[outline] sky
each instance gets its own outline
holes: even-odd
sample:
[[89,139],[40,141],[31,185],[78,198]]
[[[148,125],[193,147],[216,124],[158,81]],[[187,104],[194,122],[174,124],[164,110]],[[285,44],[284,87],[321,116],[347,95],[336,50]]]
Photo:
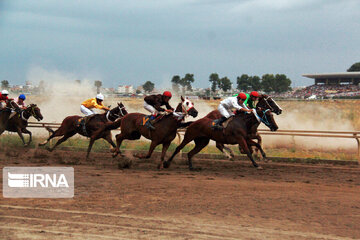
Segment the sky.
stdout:
[[52,81],[49,73],[64,75],[74,79],[101,80],[104,86],[113,87],[120,85],[140,85],[149,80],[155,83],[155,88],[169,87],[172,76],[193,73],[195,78],[194,87],[209,87],[209,74],[216,72],[222,77],[227,76],[236,84],[236,77],[244,74],[261,76],[267,73],[285,73],[293,82],[292,87],[313,84],[313,80],[300,76],[305,73],[344,72],[355,62],[360,62],[360,0],[354,0],[177,0],[133,0],[129,1],[91,0],[84,1],[74,0],[38,0],[34,1],[0,0],[0,79],[6,79],[12,84],[24,84],[25,80],[35,81],[39,80]]

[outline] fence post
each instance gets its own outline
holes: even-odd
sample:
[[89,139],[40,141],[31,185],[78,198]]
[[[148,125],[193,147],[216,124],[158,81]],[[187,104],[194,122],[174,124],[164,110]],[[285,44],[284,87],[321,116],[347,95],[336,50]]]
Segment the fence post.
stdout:
[[356,133],[354,133],[354,136],[357,142],[358,148],[357,157],[358,163],[360,166],[360,142],[358,137]]

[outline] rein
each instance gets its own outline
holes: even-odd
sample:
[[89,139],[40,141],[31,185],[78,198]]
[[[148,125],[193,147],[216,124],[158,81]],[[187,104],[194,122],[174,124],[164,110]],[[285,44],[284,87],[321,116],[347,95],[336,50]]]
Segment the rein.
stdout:
[[[120,114],[116,114],[111,112],[112,110],[108,111],[106,114],[106,118],[107,120],[112,122],[119,118],[124,116],[125,114],[123,113],[123,109],[125,109],[124,105],[123,107],[118,106],[118,108],[120,112]],[[110,120],[109,118],[111,117],[115,119],[114,120]],[[117,108],[113,109],[114,110],[117,110],[115,109]]]
[[270,109],[267,109],[262,111],[263,113],[263,117],[260,117],[257,113],[255,109],[254,108],[253,112],[258,121],[259,122],[263,122],[266,126],[270,126],[271,125],[269,121],[267,115],[266,117],[266,112],[270,111]]

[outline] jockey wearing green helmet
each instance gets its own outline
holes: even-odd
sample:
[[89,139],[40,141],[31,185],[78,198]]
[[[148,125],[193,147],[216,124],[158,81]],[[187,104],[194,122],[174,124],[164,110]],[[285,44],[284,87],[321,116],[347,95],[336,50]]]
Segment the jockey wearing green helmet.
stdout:
[[[246,97],[247,97],[245,101],[244,100],[244,105],[250,109],[254,109],[256,107],[255,105],[255,101],[258,100],[259,96],[259,93],[256,91],[252,91],[250,94],[246,93]],[[238,95],[233,95],[236,96]]]

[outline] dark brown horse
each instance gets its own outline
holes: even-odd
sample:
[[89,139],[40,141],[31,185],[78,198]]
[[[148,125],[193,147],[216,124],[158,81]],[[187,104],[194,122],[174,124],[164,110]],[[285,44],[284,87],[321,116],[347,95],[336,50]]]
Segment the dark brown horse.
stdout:
[[[43,118],[42,113],[41,115],[40,108],[35,104],[30,104],[30,105],[26,107],[27,108],[23,110],[22,109],[20,113],[15,115],[11,118],[9,120],[6,127],[6,130],[12,132],[17,132],[21,139],[24,145],[25,146],[29,145],[32,140],[32,133],[28,130],[26,128],[28,125],[28,119],[32,116],[40,122]],[[24,136],[23,138],[23,133],[29,134],[29,139],[28,143],[25,143]]]
[[[259,98],[258,102],[256,106],[257,107],[259,107],[263,109],[268,109],[272,112],[278,115],[282,114],[282,109],[272,98],[265,94],[262,94]],[[250,132],[250,136],[248,136],[252,139],[256,139],[258,144],[261,146],[262,144],[262,139],[260,135],[257,131],[258,125],[259,127],[260,121],[259,124],[255,124],[251,130]],[[235,156],[232,150],[223,144],[216,142],[216,146],[221,152],[225,153],[228,158],[231,159]],[[211,119],[218,119],[222,117],[219,111],[215,110],[204,116]],[[257,147],[256,149],[256,153],[258,153],[259,149]],[[241,149],[241,152],[244,153],[244,149]],[[223,151],[226,150],[226,152]]]
[[116,149],[113,155],[114,157],[120,153],[120,147],[123,140],[136,140],[143,136],[146,138],[151,140],[151,144],[148,153],[145,155],[137,154],[133,156],[140,158],[150,158],[154,150],[157,145],[162,144],[161,164],[159,164],[159,168],[162,168],[164,159],[166,152],[172,141],[176,137],[177,129],[184,126],[181,122],[187,114],[196,117],[198,113],[193,104],[189,99],[181,97],[181,101],[174,112],[163,116],[162,119],[155,123],[154,124],[155,130],[151,130],[144,126],[143,121],[145,114],[137,113],[131,113],[127,115],[122,119],[121,124],[121,134],[116,135],[116,139],[117,143]]
[[12,100],[7,100],[4,102],[0,102],[0,136],[6,129],[6,127],[9,120],[9,117],[11,114],[13,106],[12,105]]
[[87,151],[86,159],[88,159],[91,149],[93,144],[97,139],[102,138],[111,144],[114,149],[116,146],[112,140],[110,130],[99,132],[98,130],[103,128],[103,126],[109,122],[113,122],[126,115],[127,111],[122,103],[118,103],[118,106],[105,113],[101,114],[96,114],[90,117],[86,124],[86,129],[79,125],[79,120],[81,120],[82,116],[75,115],[66,117],[61,124],[61,126],[55,131],[49,128],[46,129],[53,134],[44,142],[38,145],[42,146],[48,143],[53,137],[64,136],[60,138],[52,148],[46,148],[50,151],[53,151],[57,146],[71,137],[78,133],[79,134],[90,138],[89,145]]
[[233,119],[223,131],[213,130],[212,125],[213,119],[205,117],[196,121],[189,126],[186,131],[182,143],[178,146],[173,154],[168,161],[164,162],[164,167],[168,168],[175,155],[190,142],[194,140],[195,146],[188,154],[188,162],[190,170],[194,170],[192,163],[192,157],[208,145],[210,139],[215,141],[220,144],[239,144],[239,149],[243,149],[255,167],[259,167],[252,157],[252,151],[249,146],[253,145],[259,148],[264,158],[266,158],[266,155],[259,144],[250,139],[249,135],[254,125],[258,125],[260,121],[261,121],[273,131],[277,131],[278,127],[275,122],[272,114],[269,109],[266,110],[259,108],[253,110],[253,113],[249,114],[240,113],[235,115]]

